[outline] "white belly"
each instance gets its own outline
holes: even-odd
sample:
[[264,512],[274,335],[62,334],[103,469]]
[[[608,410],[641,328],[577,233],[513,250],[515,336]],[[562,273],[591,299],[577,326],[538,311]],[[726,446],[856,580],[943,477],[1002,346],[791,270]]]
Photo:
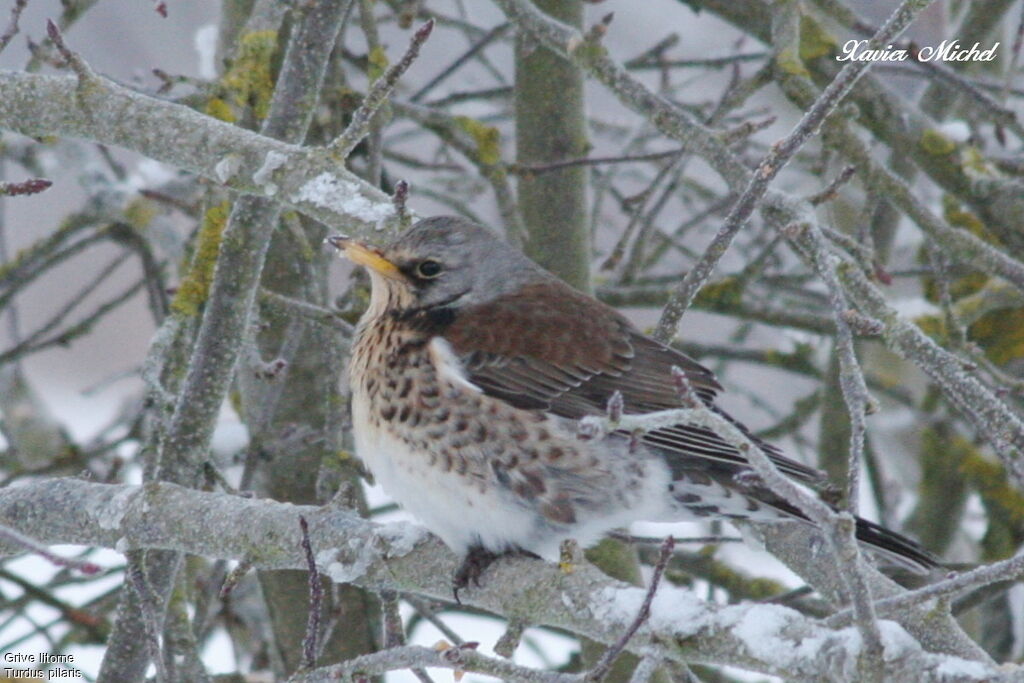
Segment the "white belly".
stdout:
[[514,502],[507,492],[494,486],[481,486],[452,470],[447,471],[430,463],[426,455],[412,452],[406,443],[373,426],[368,417],[367,401],[353,401],[353,428],[357,453],[386,493],[446,543],[455,553],[464,554],[473,544],[497,551],[517,547],[531,550],[536,541],[538,519],[534,512]]

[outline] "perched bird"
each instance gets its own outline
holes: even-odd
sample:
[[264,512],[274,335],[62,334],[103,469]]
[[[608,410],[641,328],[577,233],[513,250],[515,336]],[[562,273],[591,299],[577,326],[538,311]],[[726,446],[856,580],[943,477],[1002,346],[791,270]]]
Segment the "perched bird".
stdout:
[[[589,441],[579,437],[580,418],[605,415],[609,400],[618,391],[625,413],[638,414],[683,406],[672,367],[683,370],[694,393],[705,405],[750,434],[712,402],[720,388],[711,371],[679,352],[644,335],[614,309],[570,287],[484,228],[458,217],[434,217],[420,221],[384,249],[338,235],[327,241],[370,272],[371,303],[359,323],[349,366],[356,451],[385,491],[465,559],[454,580],[456,593],[502,553],[519,551],[555,559],[564,538],[590,545],[610,530],[638,521],[676,521],[713,517],[741,520],[804,520],[800,510],[758,483],[742,454],[715,433],[692,425],[678,424],[644,433],[639,440],[617,431]],[[932,557],[911,540],[864,520],[856,521],[859,541],[900,564],[923,570],[935,565]],[[757,441],[783,473],[812,486],[824,481],[823,473],[785,457],[776,447]]]

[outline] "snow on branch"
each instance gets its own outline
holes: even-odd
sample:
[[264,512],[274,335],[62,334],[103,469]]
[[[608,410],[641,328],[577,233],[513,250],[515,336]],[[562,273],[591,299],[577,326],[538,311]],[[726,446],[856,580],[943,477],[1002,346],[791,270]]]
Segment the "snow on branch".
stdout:
[[[416,593],[440,600],[451,600],[450,579],[457,559],[438,541],[411,524],[376,525],[339,508],[302,506],[192,490],[161,482],[142,486],[98,484],[65,477],[0,490],[0,523],[45,544],[76,543],[126,550],[154,547],[227,560],[248,560],[258,569],[303,569],[306,565],[299,529],[299,516],[306,517],[316,560],[328,576],[376,591],[387,590]],[[791,609],[776,605],[744,604],[722,607],[700,601],[690,590],[662,585],[650,606],[650,616],[628,644],[630,650],[644,656],[690,662],[728,664],[788,678],[846,678],[855,671],[862,641],[856,627],[832,629]],[[616,641],[633,621],[648,591],[617,582],[584,565],[570,574],[536,560],[517,558],[498,562],[485,577],[483,587],[466,592],[465,601],[477,607],[515,619],[563,628],[609,644]],[[884,676],[894,680],[948,681],[1010,681],[1021,672],[959,657],[929,653],[897,623],[881,620],[879,627],[885,651]],[[476,660],[468,656],[456,663],[470,671]]]
[[84,88],[75,76],[51,76],[0,70],[0,128],[31,136],[68,136],[125,148],[223,184],[242,193],[271,197],[329,225],[344,225],[351,231],[368,230],[395,213],[388,196],[351,173],[323,148],[289,144],[227,123],[182,105],[143,94],[95,74]]

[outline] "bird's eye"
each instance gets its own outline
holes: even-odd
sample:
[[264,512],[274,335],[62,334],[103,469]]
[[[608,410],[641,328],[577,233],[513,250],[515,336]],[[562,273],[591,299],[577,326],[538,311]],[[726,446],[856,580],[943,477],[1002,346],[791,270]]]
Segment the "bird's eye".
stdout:
[[416,268],[416,273],[421,277],[429,279],[436,277],[442,272],[442,265],[437,261],[428,259],[420,262]]

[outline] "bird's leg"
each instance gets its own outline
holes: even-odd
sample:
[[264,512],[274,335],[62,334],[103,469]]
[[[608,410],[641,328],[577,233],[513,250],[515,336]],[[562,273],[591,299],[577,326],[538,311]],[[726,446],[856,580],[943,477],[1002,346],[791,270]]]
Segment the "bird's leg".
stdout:
[[483,546],[475,545],[470,548],[464,557],[462,563],[456,571],[452,581],[453,593],[456,602],[460,604],[459,591],[467,587],[471,582],[476,586],[480,586],[479,579],[483,573],[500,555],[484,548]]
[[539,558],[536,554],[517,548],[498,553],[489,550],[478,544],[470,548],[455,573],[452,582],[454,600],[460,605],[459,591],[467,587],[471,583],[475,586],[480,587],[480,578],[490,565],[500,558],[507,556],[524,556],[534,558]]

